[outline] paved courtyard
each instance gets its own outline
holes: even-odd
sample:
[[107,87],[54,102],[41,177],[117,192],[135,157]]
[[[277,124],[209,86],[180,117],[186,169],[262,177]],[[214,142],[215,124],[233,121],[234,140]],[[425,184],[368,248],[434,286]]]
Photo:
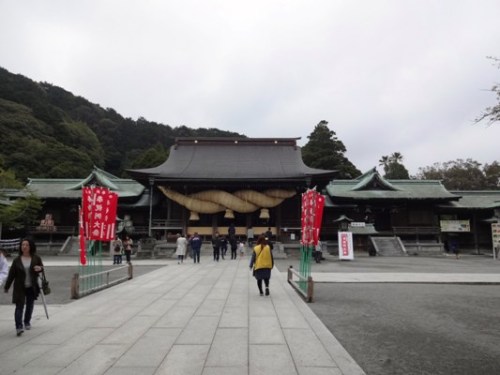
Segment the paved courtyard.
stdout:
[[[415,374],[494,375],[500,367],[500,329],[497,323],[500,309],[500,262],[484,256],[464,255],[460,260],[446,255],[438,258],[416,257],[392,258],[357,256],[354,261],[340,261],[330,255],[320,264],[312,263],[312,272],[315,279],[315,303],[305,304],[285,282],[285,271],[291,265],[298,270],[299,259],[276,259],[277,270],[273,273],[271,299],[257,297],[254,281],[247,269],[248,258],[215,264],[205,256],[200,267],[191,264],[177,265],[175,260],[134,261],[135,279],[75,302],[69,298],[69,281],[76,268],[76,258],[44,258],[53,292],[49,299],[50,320],[44,319],[42,307],[36,305],[35,328],[20,338],[15,337],[13,326],[13,307],[8,294],[0,297],[0,374],[31,372],[37,366],[37,372],[49,374],[64,373],[106,374],[121,373],[161,374],[171,370],[187,374],[236,373],[260,374],[280,372],[304,374]],[[296,343],[313,339],[308,349]],[[262,355],[266,359],[258,365],[254,359]],[[234,341],[235,334],[244,341]]]

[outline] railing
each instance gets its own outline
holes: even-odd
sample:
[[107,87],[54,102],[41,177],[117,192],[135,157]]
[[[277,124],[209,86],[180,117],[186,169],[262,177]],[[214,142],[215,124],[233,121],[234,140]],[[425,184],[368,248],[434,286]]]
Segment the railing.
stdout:
[[155,219],[153,220],[152,221],[152,228],[155,229],[169,229],[174,228],[172,229],[182,228],[183,224],[181,220],[165,220]]
[[148,234],[149,232],[149,227],[147,226],[133,226],[129,227],[125,227],[126,232],[129,234]]
[[14,239],[8,239],[0,240],[0,247],[4,250],[9,254],[17,253],[19,251],[20,247],[21,238],[18,238]]
[[[314,292],[314,283],[312,277],[308,275],[307,279],[290,266],[287,274],[288,283],[304,297],[307,302],[313,302]],[[298,280],[294,280],[294,275]],[[305,289],[306,291],[302,290]]]
[[62,245],[60,250],[59,251],[60,254],[64,254],[62,253],[67,252],[67,247],[72,245],[71,244],[73,239],[73,236],[68,236],[65,241],[63,245]]
[[[108,270],[82,276],[79,273],[75,273],[71,282],[71,298],[76,299],[107,288],[133,278],[133,270],[132,263],[124,266],[118,267]],[[115,276],[114,273],[123,272],[123,270],[127,270],[127,275],[111,280],[111,276]]]
[[394,235],[408,234],[409,235],[413,234],[414,235],[435,235],[440,233],[440,227],[393,227],[393,231]]
[[41,233],[52,234],[74,234],[75,232],[75,226],[61,226],[58,225],[54,226],[29,226],[29,229],[31,233],[35,233],[39,234]]

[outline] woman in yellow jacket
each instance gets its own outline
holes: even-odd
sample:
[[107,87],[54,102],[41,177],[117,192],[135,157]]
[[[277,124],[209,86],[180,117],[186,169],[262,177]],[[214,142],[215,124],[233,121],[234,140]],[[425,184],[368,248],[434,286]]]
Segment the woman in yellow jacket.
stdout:
[[263,279],[266,288],[265,293],[267,297],[270,293],[269,292],[269,282],[271,275],[271,271],[274,265],[274,261],[271,249],[266,240],[264,236],[260,235],[258,238],[256,246],[253,248],[253,252],[250,263],[250,268],[253,269],[253,275],[257,280],[257,284],[261,296],[264,295],[262,287],[262,281]]

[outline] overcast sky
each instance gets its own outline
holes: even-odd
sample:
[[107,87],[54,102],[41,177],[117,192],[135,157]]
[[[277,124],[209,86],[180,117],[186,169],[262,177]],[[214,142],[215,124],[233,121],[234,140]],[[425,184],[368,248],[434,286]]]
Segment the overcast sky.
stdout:
[[217,0],[144,0],[16,1],[0,0],[0,66],[38,81],[46,81],[133,119],[140,117],[172,126],[211,127],[238,132],[251,137],[300,137],[302,146],[316,124],[325,119],[347,149],[346,156],[363,172],[377,165],[381,156],[400,151],[404,157],[404,164],[413,176],[422,167],[451,160],[471,158],[482,163],[500,162],[500,125],[474,124],[474,120],[487,107],[497,103],[489,88],[500,81],[500,71],[486,56],[500,57],[500,0],[365,0],[303,0]]

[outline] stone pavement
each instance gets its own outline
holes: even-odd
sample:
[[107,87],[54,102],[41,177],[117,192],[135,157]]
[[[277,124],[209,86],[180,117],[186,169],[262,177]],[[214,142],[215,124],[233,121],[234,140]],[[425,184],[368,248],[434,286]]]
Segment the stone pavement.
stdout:
[[390,273],[386,272],[382,273],[371,272],[369,273],[355,272],[349,273],[345,272],[341,273],[323,272],[312,272],[311,275],[316,283],[326,283],[330,282],[341,283],[421,283],[444,284],[448,283],[455,284],[500,284],[500,273],[495,274],[463,273],[400,273],[394,272]]
[[143,375],[152,374],[291,374],[317,375],[328,374],[343,375],[365,374],[325,326],[287,283],[286,278],[275,269],[272,276],[270,297],[259,297],[255,281],[248,269],[248,257],[236,260],[227,260],[215,263],[208,257],[202,257],[201,264],[194,264],[188,261],[179,266],[174,260],[165,261],[166,266],[121,284],[65,305],[51,305],[48,297],[50,320],[46,319],[39,301],[36,303],[32,330],[26,332],[20,337],[16,337],[13,319],[14,306],[0,306],[0,374],[139,374]]

